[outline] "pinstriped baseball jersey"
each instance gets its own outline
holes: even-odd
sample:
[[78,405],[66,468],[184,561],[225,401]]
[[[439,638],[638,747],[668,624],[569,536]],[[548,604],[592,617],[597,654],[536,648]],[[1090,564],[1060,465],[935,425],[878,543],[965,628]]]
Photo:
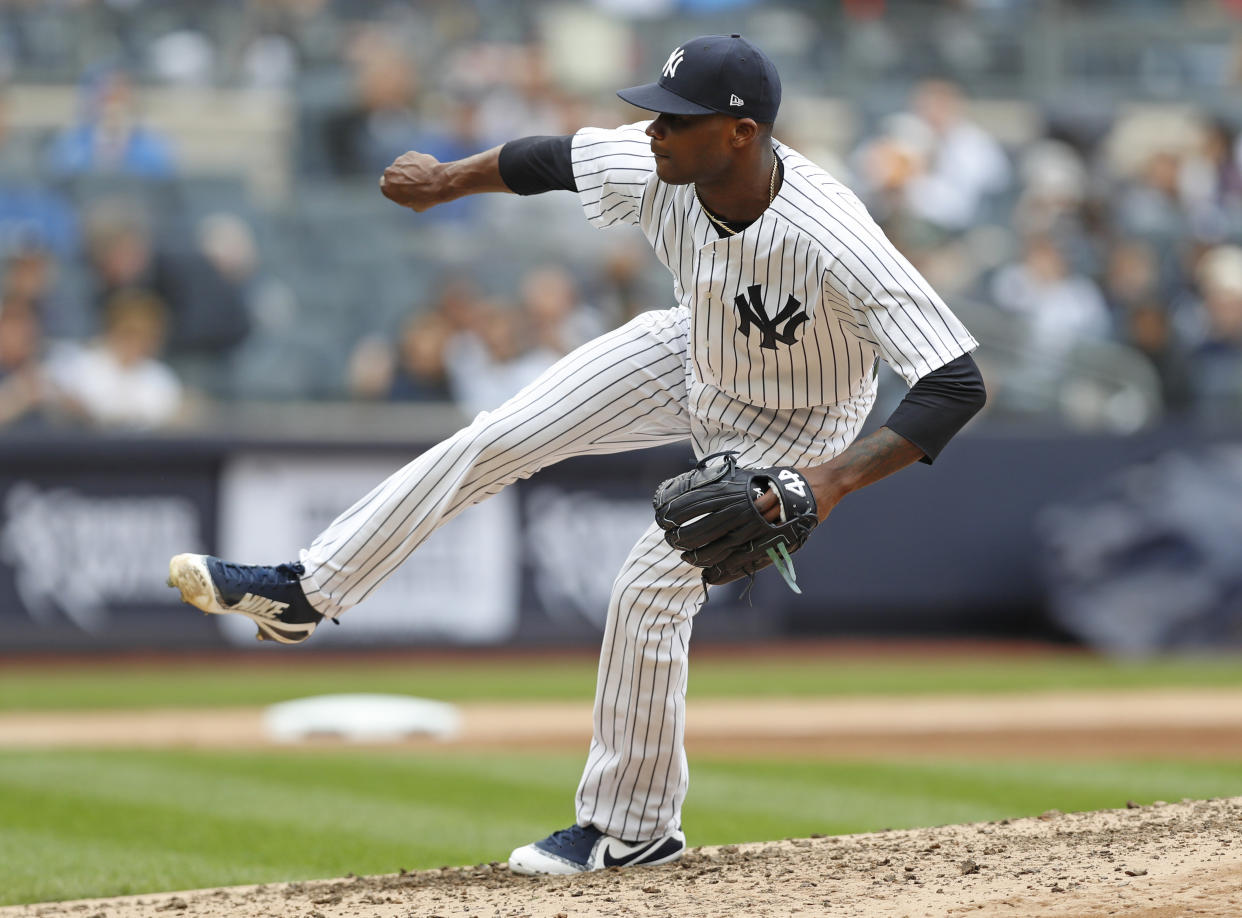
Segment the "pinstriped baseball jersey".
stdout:
[[584,128],[573,139],[573,169],[587,220],[600,228],[624,223],[638,226],[673,277],[677,303],[692,310],[691,360],[695,381],[751,404],[784,409],[839,405],[850,417],[865,414],[874,398],[876,358],[881,356],[911,385],[927,373],[975,348],[978,344],[911,264],[891,245],[854,193],[787,145],[773,144],[785,170],[779,194],[759,219],[737,235],[721,238],[698,200],[693,185],[672,186],[659,181],[644,122],[613,129]]

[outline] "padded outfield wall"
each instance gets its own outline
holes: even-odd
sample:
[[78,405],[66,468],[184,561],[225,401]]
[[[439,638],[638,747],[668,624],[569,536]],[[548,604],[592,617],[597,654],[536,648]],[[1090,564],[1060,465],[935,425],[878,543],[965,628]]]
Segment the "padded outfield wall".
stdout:
[[[54,436],[0,442],[0,652],[192,647],[257,647],[248,621],[194,615],[164,583],[169,556],[180,551],[210,551],[238,561],[285,561],[343,509],[425,446],[402,441],[333,442],[295,439],[116,438]],[[796,559],[803,596],[794,596],[776,576],[760,576],[746,597],[740,583],[714,588],[707,611],[695,622],[698,639],[739,640],[803,634],[1049,636],[1059,633],[1047,614],[1046,550],[1039,531],[1048,510],[1096,493],[1126,470],[1163,457],[1241,450],[1242,437],[1210,439],[1165,428],[1133,437],[1019,437],[964,433],[932,468],[918,465],[845,500]],[[691,454],[681,447],[574,460],[552,467],[464,514],[434,536],[363,606],[315,636],[315,648],[438,644],[519,645],[591,643],[598,638],[610,583],[630,545],[650,520],[650,493],[660,480],[685,468]]]

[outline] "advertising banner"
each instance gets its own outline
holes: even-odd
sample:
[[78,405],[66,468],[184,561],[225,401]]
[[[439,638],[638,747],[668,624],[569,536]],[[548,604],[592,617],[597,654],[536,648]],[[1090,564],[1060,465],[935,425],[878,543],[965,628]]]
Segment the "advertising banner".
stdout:
[[164,585],[171,550],[203,551],[213,540],[216,514],[216,473],[213,461],[137,451],[125,457],[92,456],[80,449],[0,462],[0,653],[37,648],[53,652],[90,646],[114,648],[192,644],[214,641],[212,630],[200,616],[170,616],[170,590]]
[[[369,596],[358,613],[341,615],[341,627],[320,627],[314,638],[317,647],[432,642],[492,644],[513,640],[518,629],[521,551],[516,496],[510,489],[465,512],[440,529],[398,566],[393,575]],[[307,545],[339,515],[404,463],[409,455],[348,454],[311,456],[269,452],[237,454],[225,463],[220,488],[220,555],[246,563],[277,563],[296,560],[297,548]],[[245,618],[228,616],[215,619],[228,643],[248,645],[254,643],[255,627]]]
[[[209,440],[67,438],[46,443],[0,442],[0,654],[108,649],[257,647],[252,623],[240,617],[195,615],[165,584],[168,560],[177,551],[204,551],[246,564],[295,561],[299,550],[418,451],[411,445],[312,442],[279,444]],[[1047,635],[1053,632],[1045,603],[1050,589],[1041,569],[1050,554],[1035,525],[1047,507],[1080,500],[1130,466],[1175,449],[1188,454],[1205,445],[1172,431],[1132,437],[962,437],[933,469],[917,465],[843,500],[795,558],[800,596],[771,573],[714,588],[694,627],[695,640],[746,640],[805,634],[868,635]],[[391,576],[336,626],[318,629],[314,649],[409,646],[593,644],[602,632],[612,583],[637,538],[652,521],[651,494],[661,480],[690,466],[688,448],[664,447],[630,453],[566,459],[464,511],[396,565]]]

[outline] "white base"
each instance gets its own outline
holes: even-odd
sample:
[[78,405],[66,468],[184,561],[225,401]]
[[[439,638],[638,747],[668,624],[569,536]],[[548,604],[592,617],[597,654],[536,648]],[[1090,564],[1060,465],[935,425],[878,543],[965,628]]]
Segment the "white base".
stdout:
[[316,696],[271,705],[264,711],[263,722],[265,732],[271,739],[282,742],[295,742],[317,737],[329,736],[353,742],[393,742],[416,736],[429,736],[439,739],[452,739],[460,732],[460,714],[452,704],[407,696],[372,694],[341,694]]

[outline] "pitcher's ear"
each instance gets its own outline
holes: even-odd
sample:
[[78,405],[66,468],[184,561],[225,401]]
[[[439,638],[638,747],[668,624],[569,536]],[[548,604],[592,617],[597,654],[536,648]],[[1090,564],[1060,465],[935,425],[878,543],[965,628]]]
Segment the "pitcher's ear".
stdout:
[[734,121],[732,133],[730,139],[732,147],[739,148],[752,143],[760,135],[759,123],[750,118],[739,118]]

